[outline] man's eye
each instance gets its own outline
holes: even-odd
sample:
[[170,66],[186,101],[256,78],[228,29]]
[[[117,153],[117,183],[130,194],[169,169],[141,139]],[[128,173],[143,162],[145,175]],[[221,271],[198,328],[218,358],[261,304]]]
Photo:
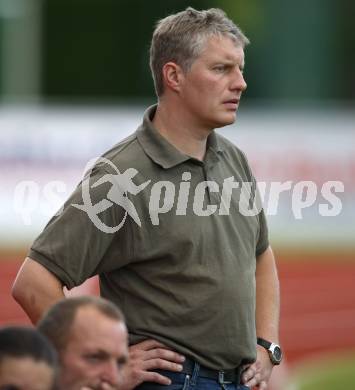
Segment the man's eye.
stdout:
[[217,66],[215,68],[214,66],[214,70],[218,73],[221,73],[225,71],[225,66]]
[[126,366],[127,361],[123,361],[119,360],[117,362],[117,366],[120,370],[121,369]]
[[88,362],[93,363],[95,363],[101,360],[101,357],[97,355],[88,355],[86,356],[85,357],[85,358]]

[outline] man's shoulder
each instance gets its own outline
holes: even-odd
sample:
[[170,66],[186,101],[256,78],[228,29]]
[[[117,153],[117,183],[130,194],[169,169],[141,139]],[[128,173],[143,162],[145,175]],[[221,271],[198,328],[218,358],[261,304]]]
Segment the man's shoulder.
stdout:
[[129,172],[137,171],[143,174],[150,173],[151,167],[150,159],[149,159],[137,137],[137,130],[135,132],[118,142],[97,159],[91,171],[92,172],[96,172],[97,175],[112,174],[121,173],[130,170]]
[[107,159],[113,161],[127,158],[131,155],[133,159],[135,153],[140,153],[140,149],[139,145],[137,141],[137,136],[135,132],[130,135],[114,145],[101,156],[102,158]]
[[112,164],[119,169],[125,169],[135,167],[139,161],[144,160],[145,154],[137,138],[137,132],[135,132],[130,135],[114,145],[101,156],[98,160],[98,166],[106,166]]

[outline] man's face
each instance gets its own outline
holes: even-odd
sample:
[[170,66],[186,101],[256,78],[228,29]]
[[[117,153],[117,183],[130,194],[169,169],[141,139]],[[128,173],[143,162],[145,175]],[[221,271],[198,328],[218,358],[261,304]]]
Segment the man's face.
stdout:
[[44,362],[35,360],[30,357],[5,357],[0,364],[0,390],[4,389],[23,390],[50,390],[53,388],[55,375],[54,373],[54,369]]
[[68,340],[67,345],[63,351],[59,351],[61,366],[60,384],[62,389],[69,390],[78,390],[84,386],[94,389],[101,389],[104,383],[111,385],[116,385],[120,378],[122,366],[126,363],[128,356],[128,348],[127,331],[123,322],[115,320],[105,316],[93,307],[88,306],[79,309],[73,322]]
[[194,61],[190,69],[183,77],[183,81],[181,91],[182,104],[184,104],[191,116],[196,121],[196,125],[209,128],[221,127],[233,123],[236,118],[236,113],[242,93],[246,88],[246,84],[243,77],[244,59],[244,51],[242,47],[234,42],[230,37],[224,36],[220,37],[214,36],[207,40],[201,53],[198,58]]

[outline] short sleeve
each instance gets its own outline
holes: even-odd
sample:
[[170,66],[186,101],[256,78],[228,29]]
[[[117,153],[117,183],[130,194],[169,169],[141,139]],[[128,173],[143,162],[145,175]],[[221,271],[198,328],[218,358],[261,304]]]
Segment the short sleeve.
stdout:
[[[68,289],[81,284],[88,278],[96,274],[118,268],[120,261],[124,262],[127,255],[127,247],[125,237],[127,227],[118,231],[109,228],[118,227],[125,219],[126,215],[123,208],[106,198],[112,184],[103,177],[107,174],[104,169],[94,168],[83,180],[65,203],[62,209],[51,219],[42,232],[34,242],[29,252],[28,256],[42,265],[58,277]],[[114,244],[116,249],[115,256],[106,254]],[[95,214],[95,218],[90,218],[90,213]],[[90,207],[96,205],[96,210]]]

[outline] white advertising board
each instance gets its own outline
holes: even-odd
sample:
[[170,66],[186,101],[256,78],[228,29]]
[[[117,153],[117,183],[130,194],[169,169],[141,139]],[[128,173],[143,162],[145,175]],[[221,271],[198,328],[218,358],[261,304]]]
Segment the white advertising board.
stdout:
[[[269,223],[271,238],[276,245],[311,246],[355,246],[355,113],[347,111],[309,111],[241,110],[236,124],[218,131],[246,152],[258,182]],[[98,156],[113,145],[133,132],[141,122],[144,107],[83,108],[1,107],[0,112],[0,246],[29,245],[50,218],[59,208],[81,178],[86,164],[91,159]]]

